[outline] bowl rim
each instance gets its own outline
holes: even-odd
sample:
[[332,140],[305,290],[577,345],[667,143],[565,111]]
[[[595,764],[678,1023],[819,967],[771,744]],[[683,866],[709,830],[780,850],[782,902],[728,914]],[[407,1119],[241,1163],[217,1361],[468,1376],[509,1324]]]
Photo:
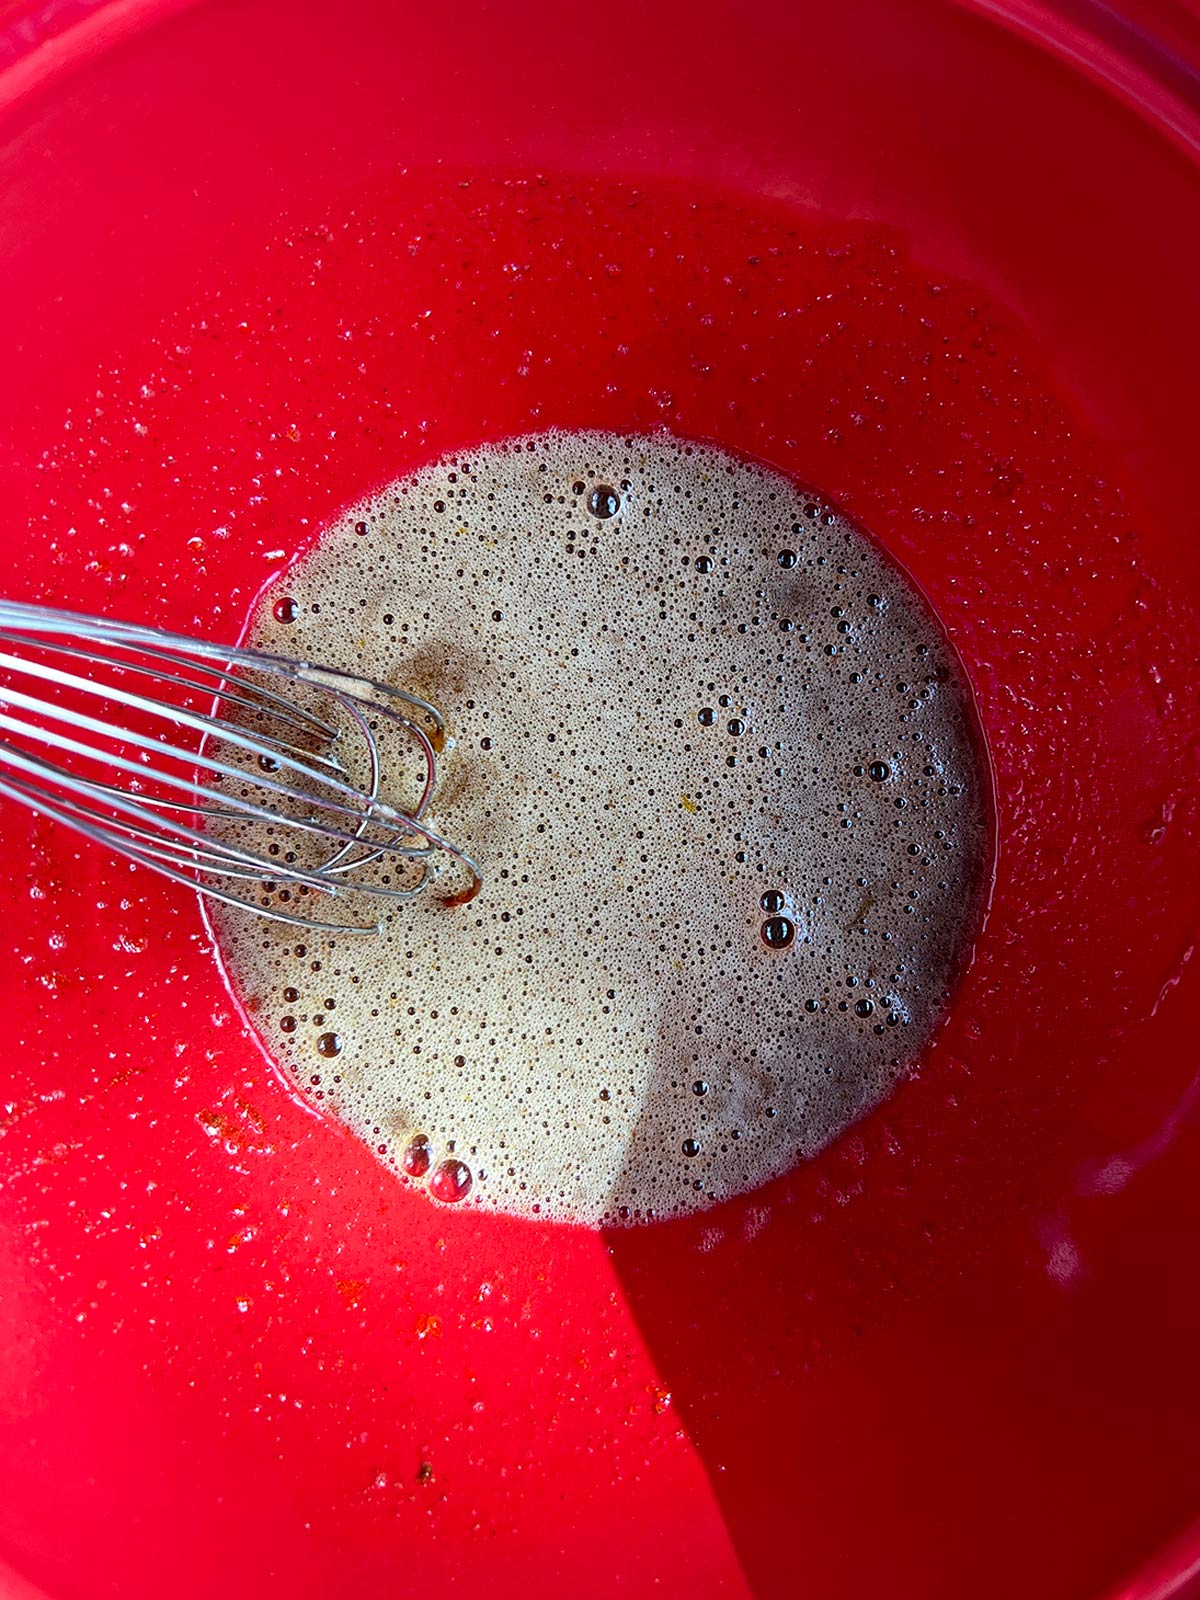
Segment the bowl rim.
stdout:
[[[1138,115],[1196,163],[1200,165],[1200,2],[1194,0],[962,0],[950,4],[1033,44],[1099,86]],[[151,25],[194,6],[201,0],[0,0],[0,116],[12,110],[29,96]]]
[[[987,22],[1045,51],[1132,111],[1184,155],[1191,164],[1200,168],[1200,0],[985,0],[949,0],[953,8]],[[199,4],[203,0],[0,0],[0,118],[7,117],[128,39]],[[1200,1574],[1200,1519],[1104,1594],[1103,1600],[1177,1600]],[[42,1600],[43,1592],[15,1573],[0,1556],[0,1593]]]

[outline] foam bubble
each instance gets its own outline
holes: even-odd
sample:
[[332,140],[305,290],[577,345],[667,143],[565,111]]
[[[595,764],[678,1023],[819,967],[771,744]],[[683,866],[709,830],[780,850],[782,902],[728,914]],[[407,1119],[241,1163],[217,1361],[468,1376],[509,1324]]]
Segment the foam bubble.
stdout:
[[483,864],[484,893],[450,910],[431,895],[390,908],[378,938],[307,934],[222,907],[213,916],[227,965],[276,1058],[304,1093],[341,1119],[402,1178],[457,1204],[598,1225],[690,1212],[757,1186],[818,1151],[886,1096],[929,1039],[978,918],[987,853],[986,796],[966,693],[953,658],[913,587],[853,524],[787,478],[709,446],[669,437],[556,431],[444,460],[352,507],[259,604],[250,642],[394,682],[438,704],[451,728],[431,820]]

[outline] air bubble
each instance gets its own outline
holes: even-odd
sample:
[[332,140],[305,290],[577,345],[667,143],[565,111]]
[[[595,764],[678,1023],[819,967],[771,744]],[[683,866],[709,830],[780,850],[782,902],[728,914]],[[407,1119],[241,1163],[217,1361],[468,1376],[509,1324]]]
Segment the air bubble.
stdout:
[[602,519],[610,519],[617,514],[621,506],[621,500],[615,489],[608,485],[599,485],[592,490],[588,497],[588,509],[593,516]]
[[433,1197],[445,1204],[455,1204],[464,1199],[471,1189],[473,1181],[471,1171],[464,1162],[456,1158],[448,1158],[439,1163],[429,1180],[428,1189]]
[[432,1153],[428,1137],[423,1134],[415,1134],[404,1148],[401,1161],[403,1171],[410,1177],[421,1178],[427,1174],[432,1162]]

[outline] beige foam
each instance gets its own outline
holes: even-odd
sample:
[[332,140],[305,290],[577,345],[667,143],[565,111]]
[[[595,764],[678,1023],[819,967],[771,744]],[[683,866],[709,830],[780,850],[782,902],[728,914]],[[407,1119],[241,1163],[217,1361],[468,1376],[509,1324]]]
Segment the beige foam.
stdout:
[[[406,1145],[425,1134],[434,1157],[463,1160],[473,1179],[464,1204],[594,1224],[684,1213],[757,1186],[819,1150],[886,1096],[926,1043],[978,918],[986,860],[986,797],[958,667],[910,584],[854,526],[781,476],[715,449],[670,438],[551,432],[437,464],[349,510],[261,603],[251,642],[400,683],[439,704],[454,734],[431,819],[483,864],[486,887],[475,902],[449,911],[428,896],[390,911],[378,939],[308,935],[222,909],[214,919],[227,964],[282,1069],[397,1170]],[[795,938],[782,949],[764,944],[764,893],[779,891]],[[606,520],[586,508],[598,485],[615,489],[621,509]],[[271,604],[285,593],[301,605],[294,624],[276,623]],[[335,1061],[322,1058],[316,1040],[335,1028],[344,1045]]]

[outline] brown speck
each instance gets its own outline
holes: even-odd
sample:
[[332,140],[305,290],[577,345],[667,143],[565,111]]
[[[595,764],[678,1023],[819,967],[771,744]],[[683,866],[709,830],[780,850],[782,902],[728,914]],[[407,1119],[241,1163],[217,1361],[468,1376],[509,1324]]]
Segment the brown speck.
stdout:
[[459,804],[467,792],[478,781],[478,771],[465,760],[460,752],[455,752],[450,759],[439,765],[438,774],[437,805],[440,813],[444,813]]
[[868,891],[864,895],[858,908],[851,919],[845,926],[845,931],[850,931],[864,920],[875,904],[875,896]]
[[466,693],[471,680],[481,675],[480,666],[460,644],[430,638],[416,650],[410,660],[397,668],[397,681],[418,693],[444,711],[446,702],[456,702]]

